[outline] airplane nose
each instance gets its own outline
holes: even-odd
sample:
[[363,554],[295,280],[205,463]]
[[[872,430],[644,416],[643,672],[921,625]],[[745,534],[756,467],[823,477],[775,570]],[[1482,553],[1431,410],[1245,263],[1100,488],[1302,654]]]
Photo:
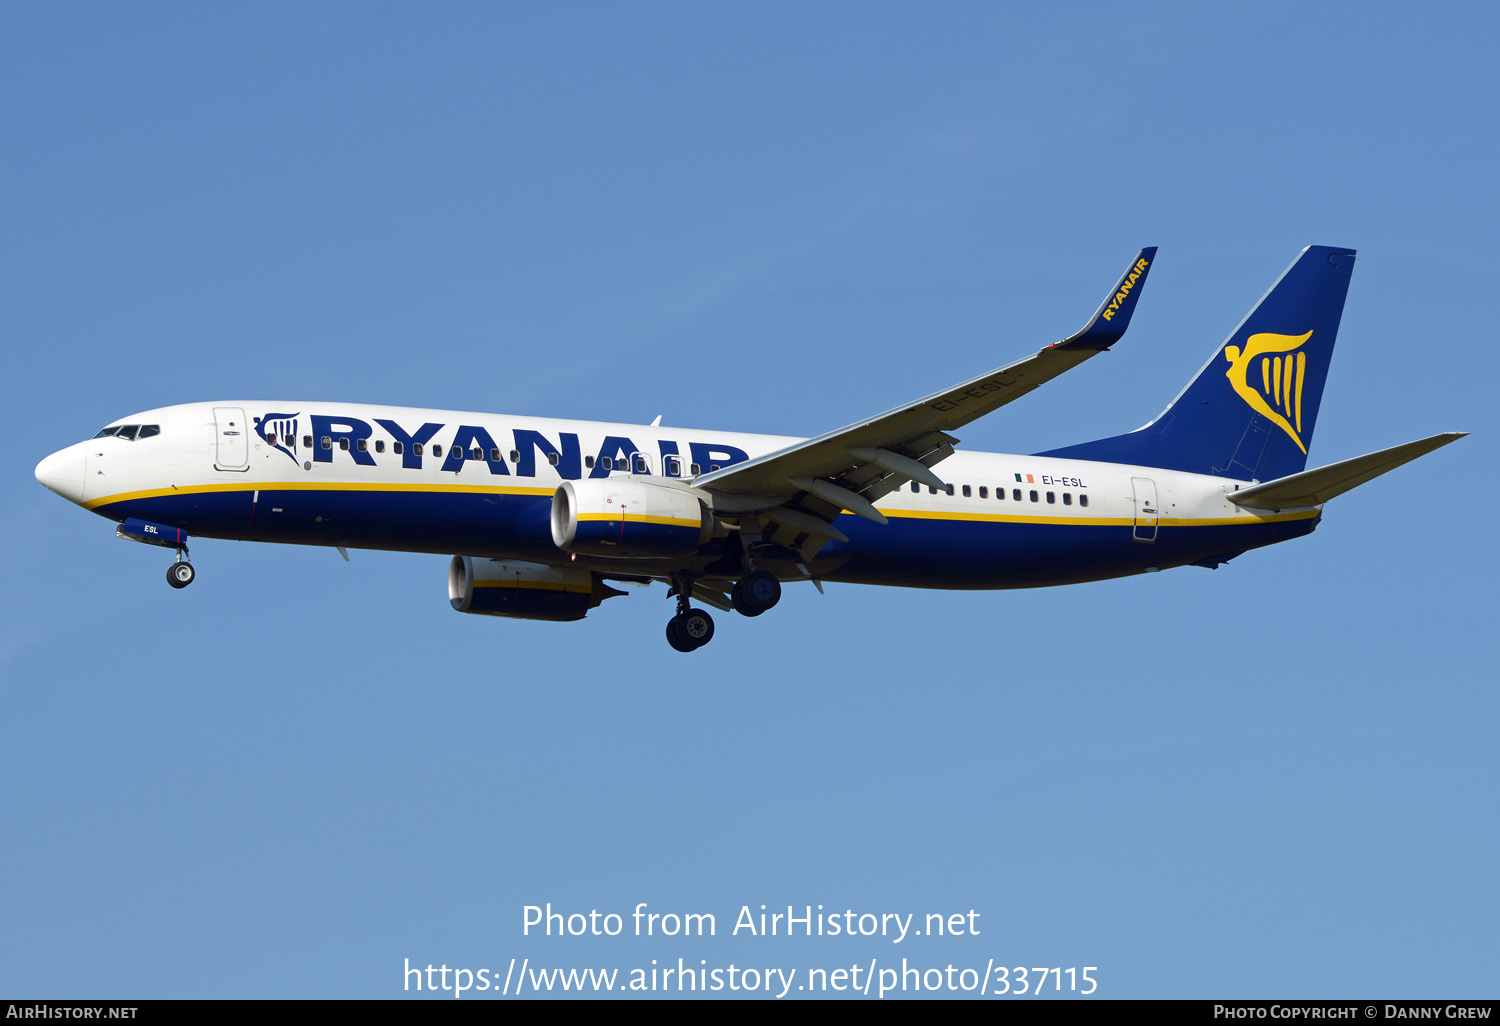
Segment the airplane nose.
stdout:
[[36,467],[35,474],[38,481],[50,490],[74,503],[82,502],[85,478],[85,443],[78,443],[45,457]]

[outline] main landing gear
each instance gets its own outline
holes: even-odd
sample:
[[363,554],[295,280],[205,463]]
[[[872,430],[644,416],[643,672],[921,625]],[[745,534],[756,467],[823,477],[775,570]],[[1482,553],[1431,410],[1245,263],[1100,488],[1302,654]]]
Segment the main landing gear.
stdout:
[[678,652],[691,652],[708,643],[714,635],[714,622],[707,612],[691,607],[691,580],[684,575],[679,575],[670,594],[676,596],[678,613],[667,624],[666,633],[669,644]]
[[714,626],[712,618],[703,610],[691,608],[674,616],[668,623],[666,631],[668,642],[676,650],[682,652],[691,652],[708,643],[713,638]]
[[[690,652],[708,643],[714,635],[714,623],[708,612],[691,607],[692,579],[685,575],[676,575],[669,596],[676,596],[677,612],[667,624],[666,633],[669,644],[677,651]],[[779,580],[771,573],[764,571],[751,571],[734,584],[731,595],[731,604],[736,611],[746,616],[759,616],[779,603],[782,589]]]
[[166,574],[169,585],[175,589],[182,589],[192,583],[196,575],[194,568],[187,560],[187,551],[185,547],[178,550],[177,560],[169,566]]
[[778,579],[771,573],[764,571],[755,571],[744,576],[732,588],[731,601],[734,609],[743,615],[751,617],[758,616],[775,606],[779,602],[781,595],[781,586]]

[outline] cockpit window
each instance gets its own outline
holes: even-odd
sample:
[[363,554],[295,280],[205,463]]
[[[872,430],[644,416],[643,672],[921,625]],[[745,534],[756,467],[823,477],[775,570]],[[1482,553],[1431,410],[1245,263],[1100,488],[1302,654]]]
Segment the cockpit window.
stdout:
[[152,437],[160,434],[160,425],[115,425],[101,430],[94,437],[95,439],[115,436],[128,441]]

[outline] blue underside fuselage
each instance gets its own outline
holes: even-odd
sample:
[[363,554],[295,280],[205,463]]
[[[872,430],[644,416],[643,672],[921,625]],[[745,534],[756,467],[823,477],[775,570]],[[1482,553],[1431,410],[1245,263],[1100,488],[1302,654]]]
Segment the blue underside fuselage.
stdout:
[[[883,526],[846,513],[835,524],[850,541],[827,543],[807,567],[816,577],[835,582],[952,589],[994,589],[1048,586],[1111,578],[1187,564],[1213,565],[1241,552],[1308,534],[1317,526],[1317,513],[1295,519],[1158,527],[1154,542],[1139,541],[1131,524],[1036,523],[956,518],[894,516]],[[180,527],[192,536],[249,541],[487,556],[557,564],[570,558],[553,544],[549,523],[552,498],[534,489],[489,493],[251,488],[238,489],[132,497],[94,507],[93,511],[117,522],[129,517]],[[578,566],[621,575],[660,575],[666,561],[648,560],[579,560]],[[723,549],[711,542],[698,556],[670,560],[673,569],[700,570],[723,556]],[[784,560],[791,577],[794,557]]]

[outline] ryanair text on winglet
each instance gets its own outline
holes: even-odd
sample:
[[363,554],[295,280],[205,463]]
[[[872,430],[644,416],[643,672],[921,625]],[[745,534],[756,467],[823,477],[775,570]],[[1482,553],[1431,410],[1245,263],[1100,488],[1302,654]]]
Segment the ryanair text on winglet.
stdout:
[[1149,263],[1145,258],[1141,258],[1128,274],[1102,315],[1105,320],[1111,320],[1122,304],[1129,295],[1134,285],[1144,272]]

